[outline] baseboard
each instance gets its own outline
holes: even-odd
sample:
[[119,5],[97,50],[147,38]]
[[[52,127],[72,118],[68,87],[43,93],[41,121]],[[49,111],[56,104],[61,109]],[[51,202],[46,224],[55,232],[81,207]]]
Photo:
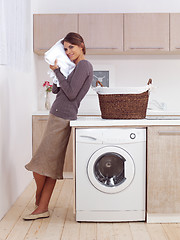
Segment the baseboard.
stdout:
[[73,179],[73,172],[63,172],[63,178],[66,179]]
[[147,223],[180,223],[180,214],[148,214],[147,212]]
[[76,211],[76,221],[89,222],[122,222],[139,221],[145,221],[145,211],[87,211],[89,210],[85,211],[79,210],[81,211]]

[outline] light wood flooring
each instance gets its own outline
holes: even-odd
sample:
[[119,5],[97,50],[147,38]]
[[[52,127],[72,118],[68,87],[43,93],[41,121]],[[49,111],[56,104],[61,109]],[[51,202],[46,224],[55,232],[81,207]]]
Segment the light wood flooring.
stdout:
[[5,216],[0,222],[0,240],[180,240],[180,224],[147,224],[143,222],[115,223],[79,223],[75,221],[75,217],[73,214],[73,197],[72,186],[73,184],[72,179],[65,179],[57,182],[50,204],[50,210],[51,214],[50,218],[31,221],[25,221],[21,218],[34,209],[34,200],[35,186],[34,181],[30,184]]

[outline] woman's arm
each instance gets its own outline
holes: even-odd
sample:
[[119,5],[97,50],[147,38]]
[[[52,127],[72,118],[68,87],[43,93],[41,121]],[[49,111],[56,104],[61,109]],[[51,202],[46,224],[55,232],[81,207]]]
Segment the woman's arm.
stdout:
[[56,69],[54,71],[59,81],[61,88],[65,94],[69,99],[69,100],[73,101],[77,96],[84,83],[89,75],[89,70],[86,61],[80,61],[77,65],[73,74],[71,76],[70,74],[67,80],[66,80],[62,73]]
[[53,83],[52,89],[52,93],[57,94],[59,92],[60,88],[61,87],[57,87],[57,86],[58,85]]

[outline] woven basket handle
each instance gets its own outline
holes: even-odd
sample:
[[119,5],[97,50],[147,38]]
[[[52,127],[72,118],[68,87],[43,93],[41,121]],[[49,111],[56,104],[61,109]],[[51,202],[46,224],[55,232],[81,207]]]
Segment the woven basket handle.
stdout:
[[149,85],[152,84],[152,79],[149,79],[147,84]]
[[97,88],[98,84],[102,87],[103,87],[103,85],[100,81],[96,81],[96,86]]

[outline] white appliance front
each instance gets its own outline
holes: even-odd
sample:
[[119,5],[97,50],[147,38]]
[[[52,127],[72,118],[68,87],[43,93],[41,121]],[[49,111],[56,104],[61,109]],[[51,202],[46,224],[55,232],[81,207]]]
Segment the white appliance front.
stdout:
[[146,128],[90,128],[88,129],[76,129],[76,211],[76,220],[79,221],[113,222],[128,221],[145,221],[145,211],[146,161]]

